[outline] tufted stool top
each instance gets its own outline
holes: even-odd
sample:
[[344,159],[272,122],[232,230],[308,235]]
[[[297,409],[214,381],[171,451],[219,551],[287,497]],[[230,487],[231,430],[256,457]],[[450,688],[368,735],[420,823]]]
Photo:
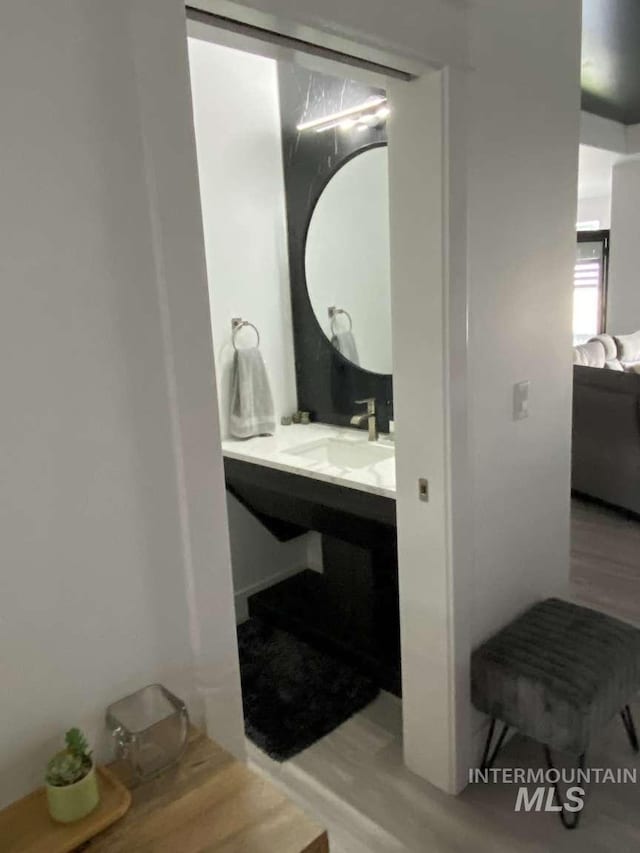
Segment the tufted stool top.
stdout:
[[591,739],[640,690],[640,629],[596,611],[558,599],[552,598],[536,604],[488,640],[473,653],[471,662],[472,700],[476,708],[516,728],[522,733],[552,748],[577,754],[585,751]]

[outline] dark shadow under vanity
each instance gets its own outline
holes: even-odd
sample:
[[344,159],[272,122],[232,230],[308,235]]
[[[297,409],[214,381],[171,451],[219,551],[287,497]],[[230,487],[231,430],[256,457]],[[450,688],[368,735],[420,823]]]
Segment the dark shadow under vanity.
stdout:
[[307,569],[249,598],[249,614],[293,634],[324,651],[349,663],[376,680],[380,687],[400,696],[401,688],[396,514],[395,502],[392,498],[330,483],[256,464],[224,457],[227,490],[280,541],[286,541],[309,531],[318,531],[322,536],[324,573]]

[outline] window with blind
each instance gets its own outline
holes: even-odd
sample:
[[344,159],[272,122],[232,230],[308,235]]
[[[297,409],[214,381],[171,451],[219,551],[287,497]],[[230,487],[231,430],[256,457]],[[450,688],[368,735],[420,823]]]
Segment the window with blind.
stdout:
[[605,231],[582,231],[577,233],[577,251],[574,276],[573,329],[574,344],[579,344],[604,331],[606,316],[606,293],[609,245],[609,230]]

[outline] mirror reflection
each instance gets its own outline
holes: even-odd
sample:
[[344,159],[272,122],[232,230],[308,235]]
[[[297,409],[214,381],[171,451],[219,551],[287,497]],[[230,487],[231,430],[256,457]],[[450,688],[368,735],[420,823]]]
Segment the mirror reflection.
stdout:
[[314,208],[308,229],[305,250],[305,272],[309,297],[316,317],[325,335],[345,358],[371,372],[389,375],[392,371],[390,298],[389,211],[387,145],[383,144],[365,148],[343,163],[328,181]]

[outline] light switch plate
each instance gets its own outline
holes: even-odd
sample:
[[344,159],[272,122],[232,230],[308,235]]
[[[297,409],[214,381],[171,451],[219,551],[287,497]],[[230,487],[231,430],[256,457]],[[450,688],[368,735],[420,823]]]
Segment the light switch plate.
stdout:
[[515,384],[513,392],[513,420],[520,420],[529,417],[529,403],[530,381],[525,380]]

